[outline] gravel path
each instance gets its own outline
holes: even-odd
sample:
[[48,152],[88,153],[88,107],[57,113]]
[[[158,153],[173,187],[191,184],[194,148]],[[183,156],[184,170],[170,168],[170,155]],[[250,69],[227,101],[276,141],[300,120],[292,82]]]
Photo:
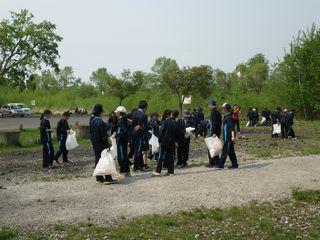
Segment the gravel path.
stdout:
[[245,203],[252,200],[265,201],[271,201],[289,196],[293,187],[320,189],[320,155],[296,157],[248,162],[240,164],[240,169],[220,171],[203,167],[195,167],[176,171],[176,176],[170,177],[151,177],[151,173],[146,173],[126,179],[121,183],[107,186],[97,185],[92,177],[76,180],[65,180],[49,182],[29,182],[17,185],[10,185],[0,191],[0,226],[39,227],[54,224],[59,221],[65,223],[74,223],[89,220],[98,224],[111,224],[119,219],[129,219],[136,216],[155,213],[159,214],[170,213],[180,210],[185,210],[201,206],[210,207],[223,207]]

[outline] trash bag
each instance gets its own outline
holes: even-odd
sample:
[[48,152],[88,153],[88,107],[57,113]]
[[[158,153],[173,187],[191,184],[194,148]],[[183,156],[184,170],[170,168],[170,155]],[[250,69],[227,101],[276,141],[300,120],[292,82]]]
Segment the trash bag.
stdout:
[[261,124],[264,125],[266,124],[266,118],[264,117],[262,117]]
[[273,132],[274,136],[276,134],[281,134],[281,125],[279,124],[273,124]]
[[106,149],[104,149],[101,154],[101,159],[100,157],[99,161],[94,170],[93,176],[100,176],[111,175],[113,179],[116,179],[119,175],[119,174],[116,168],[116,164],[114,160],[110,150]]
[[185,136],[183,137],[187,138],[191,137],[192,133],[195,129],[196,128],[191,127],[187,127],[186,130]]
[[67,137],[66,144],[66,149],[68,150],[72,150],[78,147],[79,145],[76,138],[76,133],[75,131],[71,131],[68,135]]
[[110,151],[113,158],[114,159],[116,159],[118,154],[117,153],[117,143],[115,138],[112,137],[110,138],[111,142],[111,146]]
[[153,133],[149,141],[149,145],[151,145],[151,147],[152,155],[158,153],[159,149],[159,144],[158,139]]
[[250,121],[248,121],[246,125],[246,127],[249,127],[250,125]]
[[209,137],[204,139],[210,154],[210,155],[212,158],[221,154],[222,153],[222,149],[223,145],[219,138],[216,136],[214,137]]

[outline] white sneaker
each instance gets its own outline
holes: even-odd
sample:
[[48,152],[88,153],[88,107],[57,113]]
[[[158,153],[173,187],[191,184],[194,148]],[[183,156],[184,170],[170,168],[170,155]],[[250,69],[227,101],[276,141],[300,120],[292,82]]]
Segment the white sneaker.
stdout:
[[156,177],[157,176],[161,176],[161,174],[155,171],[154,171],[151,173],[153,174],[151,175]]

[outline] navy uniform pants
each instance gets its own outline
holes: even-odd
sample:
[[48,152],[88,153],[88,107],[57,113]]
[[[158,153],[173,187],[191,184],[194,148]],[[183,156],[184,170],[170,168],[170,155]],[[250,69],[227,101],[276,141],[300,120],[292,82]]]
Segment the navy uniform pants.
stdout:
[[229,141],[225,141],[223,146],[222,153],[222,154],[219,161],[218,167],[220,168],[224,168],[225,163],[228,155],[230,159],[232,164],[232,167],[237,168],[238,166],[237,159],[234,148],[234,144],[230,139]]
[[161,147],[159,152],[159,156],[157,164],[156,172],[161,173],[163,166],[164,162],[166,162],[167,167],[169,175],[170,174],[174,174],[174,152],[171,151],[165,148]]
[[54,151],[53,147],[52,142],[44,142],[43,145],[43,167],[45,168],[51,166],[52,166],[54,157]]

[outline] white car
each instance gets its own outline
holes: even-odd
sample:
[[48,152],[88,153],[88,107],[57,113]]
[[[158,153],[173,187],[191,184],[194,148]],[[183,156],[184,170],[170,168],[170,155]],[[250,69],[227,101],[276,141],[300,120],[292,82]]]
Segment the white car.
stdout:
[[1,117],[6,116],[12,116],[10,117],[19,116],[24,117],[25,115],[22,109],[21,110],[18,106],[14,105],[11,105],[7,104],[9,105],[5,105],[1,107]]
[[30,108],[25,105],[26,104],[20,103],[8,103],[7,105],[12,107],[16,109],[17,109],[17,108],[22,110],[24,116],[29,116],[31,115],[31,111]]

